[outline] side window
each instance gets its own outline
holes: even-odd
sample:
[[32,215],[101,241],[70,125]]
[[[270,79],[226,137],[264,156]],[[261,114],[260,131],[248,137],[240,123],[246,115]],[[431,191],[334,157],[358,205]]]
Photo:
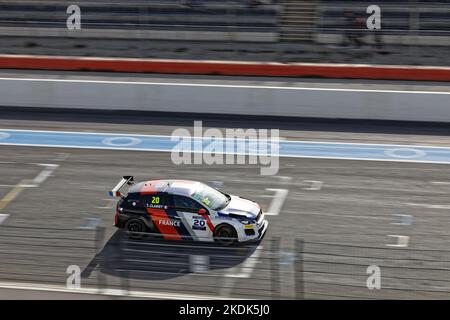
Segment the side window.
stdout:
[[165,195],[162,193],[158,193],[154,194],[149,194],[144,196],[144,198],[145,206],[149,208],[161,208],[165,206],[166,205],[165,200]]
[[196,212],[200,209],[204,207],[199,204],[199,203],[189,197],[177,195],[173,195],[173,202],[176,209],[183,209]]

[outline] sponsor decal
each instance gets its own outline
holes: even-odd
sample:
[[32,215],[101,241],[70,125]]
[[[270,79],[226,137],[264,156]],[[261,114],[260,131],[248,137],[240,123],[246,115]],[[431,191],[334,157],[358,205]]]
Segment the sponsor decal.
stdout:
[[169,219],[159,219],[158,221],[159,225],[172,226],[176,227],[180,227],[180,221],[173,220]]
[[163,209],[164,207],[163,205],[153,204],[147,204],[147,207],[150,208]]
[[196,217],[195,219],[194,217],[192,228],[194,230],[199,230],[206,231],[206,220],[204,218],[200,217]]
[[244,228],[247,229],[253,229],[254,225],[252,224],[247,224],[249,225],[244,225]]

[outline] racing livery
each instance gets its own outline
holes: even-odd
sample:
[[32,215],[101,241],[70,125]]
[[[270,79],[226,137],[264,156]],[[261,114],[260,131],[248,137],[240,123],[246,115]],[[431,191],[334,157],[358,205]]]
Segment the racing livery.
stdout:
[[[109,194],[114,197],[121,197],[116,206],[115,221],[114,226],[129,231],[131,236],[138,237],[141,233],[160,234],[164,239],[173,240],[216,241],[226,245],[261,240],[265,234],[268,227],[268,222],[265,218],[261,208],[256,202],[233,195],[229,195],[200,182],[187,180],[155,180],[133,183],[133,176],[124,176]],[[121,190],[126,185],[130,186],[127,195],[122,195]]]

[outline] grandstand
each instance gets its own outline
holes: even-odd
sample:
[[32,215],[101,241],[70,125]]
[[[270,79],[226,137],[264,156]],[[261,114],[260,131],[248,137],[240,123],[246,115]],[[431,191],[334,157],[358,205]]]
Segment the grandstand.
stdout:
[[[317,42],[330,43],[340,43],[344,34],[346,29],[350,29],[355,27],[346,23],[345,12],[352,12],[361,17],[367,17],[366,8],[370,5],[375,4],[381,7],[381,33],[385,43],[395,44],[416,45],[431,45],[450,46],[450,0],[436,1],[410,0],[379,1],[363,0],[352,1],[342,0],[322,0],[320,6],[317,7],[317,22],[315,32]],[[358,31],[364,36],[370,40],[371,32],[363,27]]]
[[[355,16],[364,18],[368,16],[365,9],[375,1],[369,0],[350,1],[346,0],[259,0],[257,4],[249,0],[134,0],[127,2],[115,0],[82,0],[78,1],[36,0],[0,1],[0,36],[73,37],[168,40],[203,41],[274,42],[298,42],[341,43],[346,30],[358,28],[348,23],[345,17],[345,12],[353,12]],[[399,44],[450,45],[450,1],[394,0],[396,1],[376,1],[382,10],[382,28],[381,32],[384,42]],[[73,4],[80,5],[82,30],[67,30],[66,21],[69,15],[66,11],[68,6]],[[373,33],[362,26],[358,31],[369,40]]]
[[[258,5],[252,5],[250,1],[209,0],[189,2],[177,0],[134,0],[125,2],[114,0],[75,1],[39,0],[0,1],[0,35],[41,36],[81,36],[107,38],[136,38],[170,40],[237,41],[257,41],[266,42],[277,41],[277,17],[281,6],[274,1],[267,1]],[[80,6],[81,10],[82,31],[74,32],[66,32],[66,21],[69,16],[66,12],[67,7],[73,4]]]

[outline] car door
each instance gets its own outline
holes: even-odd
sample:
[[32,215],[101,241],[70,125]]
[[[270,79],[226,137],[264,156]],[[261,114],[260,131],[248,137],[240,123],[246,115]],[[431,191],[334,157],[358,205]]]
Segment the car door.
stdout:
[[143,196],[144,204],[145,208],[153,223],[153,227],[155,228],[155,232],[160,233],[164,239],[175,240],[181,240],[182,238],[180,235],[179,228],[181,223],[176,213],[173,212],[173,210],[169,210],[169,201],[167,193],[155,193],[153,194],[147,194]]
[[172,202],[173,208],[176,212],[187,231],[192,238],[197,241],[213,241],[212,235],[214,227],[211,222],[208,209],[193,199],[189,197],[180,195],[172,195]]

